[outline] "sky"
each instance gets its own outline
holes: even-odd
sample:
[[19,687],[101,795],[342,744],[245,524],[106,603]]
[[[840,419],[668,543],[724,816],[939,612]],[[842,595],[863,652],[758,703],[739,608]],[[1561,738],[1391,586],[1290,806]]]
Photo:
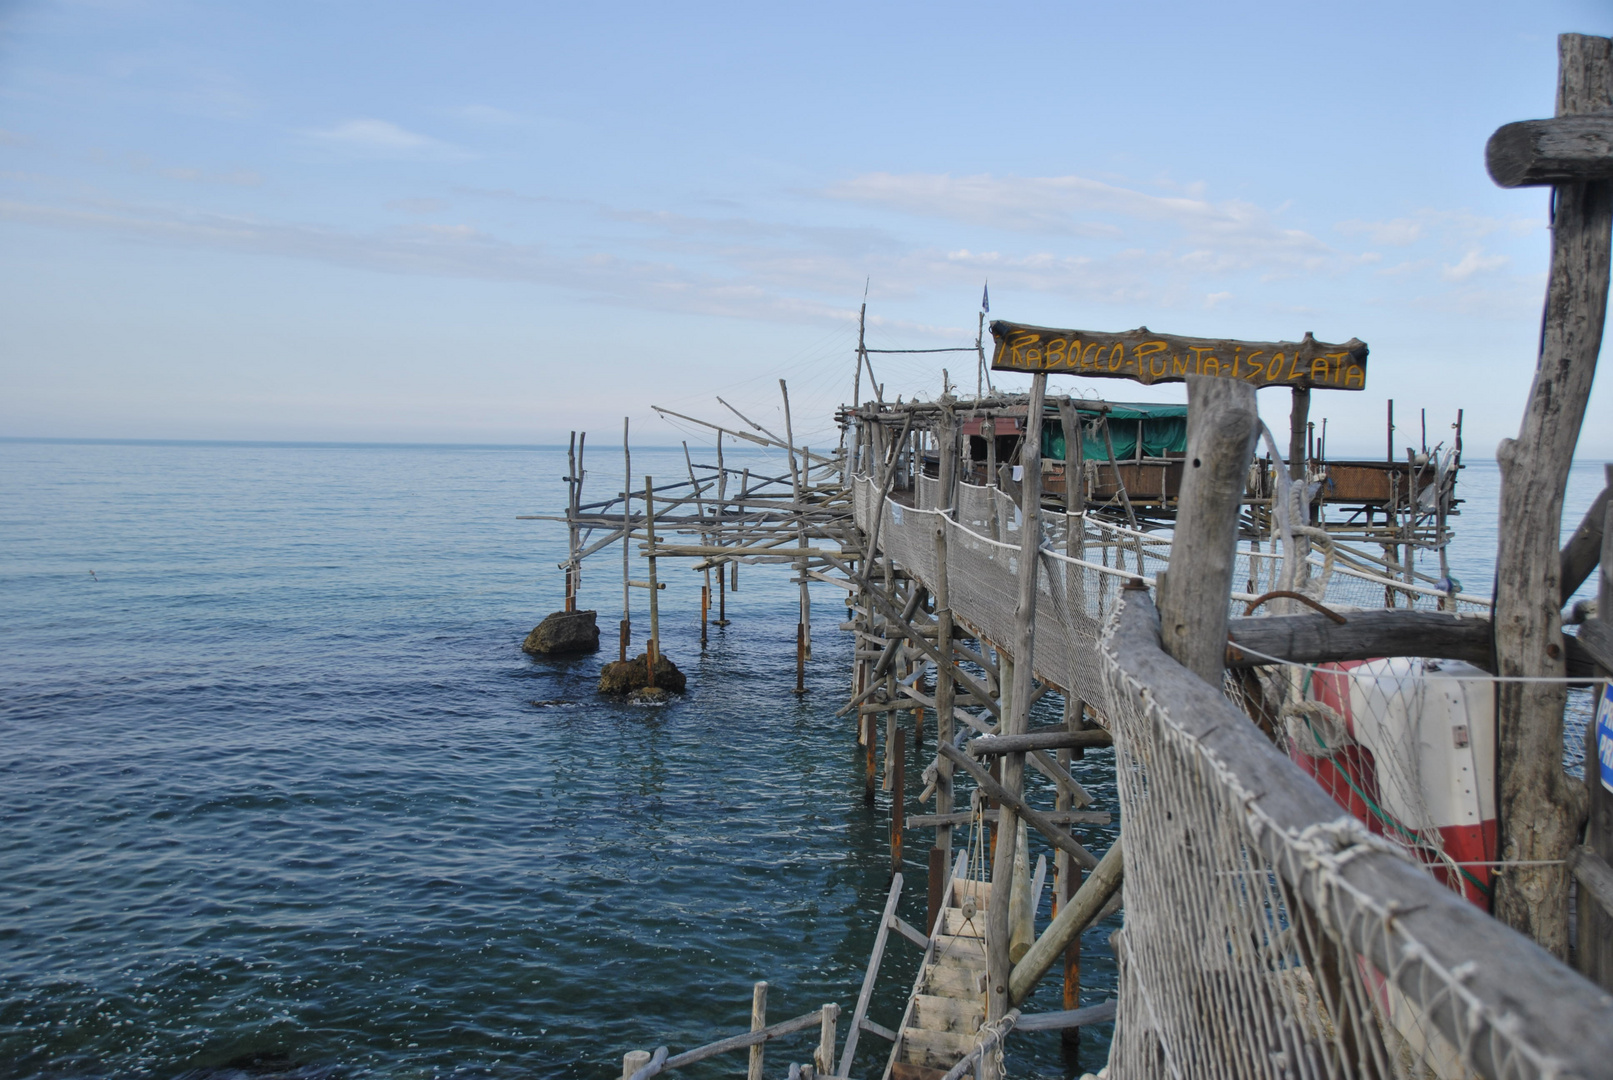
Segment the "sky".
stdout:
[[[1448,440],[1459,407],[1470,457],[1517,430],[1534,367],[1548,253],[1546,190],[1499,190],[1483,170],[1484,142],[1503,123],[1552,115],[1558,32],[1613,34],[1613,0],[1532,3],[592,4],[90,1],[0,3],[0,436],[529,443],[562,440],[575,428],[614,441],[630,416],[636,443],[674,444],[696,428],[656,416],[651,405],[736,424],[718,396],[768,428],[782,422],[781,377],[801,441],[831,440],[833,406],[850,400],[861,303],[871,348],[972,348],[985,282],[994,318],[1096,331],[1135,328],[1256,340],[1361,338],[1372,348],[1365,392],[1317,392],[1312,418],[1327,417],[1329,455],[1384,453],[1385,399],[1395,399],[1398,447],[1417,442],[1424,408],[1430,444]],[[875,354],[887,398],[939,395],[943,372],[973,392],[974,355]],[[1124,400],[1184,400],[1184,389],[1055,377],[1049,391]],[[1606,379],[1595,389],[1579,455],[1613,458]],[[1281,432],[1288,395],[1266,390],[1261,412]]]

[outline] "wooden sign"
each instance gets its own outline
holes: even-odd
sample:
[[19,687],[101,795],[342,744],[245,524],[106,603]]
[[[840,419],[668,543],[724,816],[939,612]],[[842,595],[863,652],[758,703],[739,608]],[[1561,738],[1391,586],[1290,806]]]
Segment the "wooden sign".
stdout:
[[1317,342],[1308,332],[1301,342],[1257,342],[1182,337],[1155,333],[1145,327],[1117,333],[1107,333],[1039,327],[1000,321],[990,323],[995,345],[992,368],[998,371],[1043,372],[1133,380],[1144,384],[1185,381],[1187,375],[1210,375],[1264,385],[1363,391],[1368,345],[1356,339],[1340,345]]

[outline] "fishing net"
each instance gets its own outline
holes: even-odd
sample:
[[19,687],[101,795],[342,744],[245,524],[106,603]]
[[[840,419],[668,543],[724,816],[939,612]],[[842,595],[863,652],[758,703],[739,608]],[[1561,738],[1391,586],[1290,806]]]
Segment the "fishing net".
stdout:
[[[1194,709],[1140,679],[1125,663],[1126,648],[1109,643],[1104,650],[1108,719],[1115,741],[1126,879],[1126,923],[1115,939],[1121,966],[1119,1016],[1108,1070],[1113,1077],[1522,1077],[1572,1074],[1553,1059],[1554,1038],[1469,989],[1467,978],[1478,964],[1514,961],[1481,954],[1453,963],[1448,940],[1435,948],[1402,913],[1419,911],[1434,924],[1489,919],[1402,861],[1409,841],[1370,828],[1332,803],[1242,715],[1212,694]],[[1409,781],[1386,778],[1379,805],[1392,803],[1386,790]],[[1418,808],[1393,802],[1397,811],[1415,818]],[[1429,672],[1394,673],[1430,683]]]

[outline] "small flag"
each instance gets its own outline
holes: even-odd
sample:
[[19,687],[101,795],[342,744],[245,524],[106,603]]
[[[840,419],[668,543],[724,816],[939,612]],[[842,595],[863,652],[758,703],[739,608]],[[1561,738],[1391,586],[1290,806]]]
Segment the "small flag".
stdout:
[[982,311],[986,313],[990,312],[989,301],[989,280],[983,288],[982,303]]

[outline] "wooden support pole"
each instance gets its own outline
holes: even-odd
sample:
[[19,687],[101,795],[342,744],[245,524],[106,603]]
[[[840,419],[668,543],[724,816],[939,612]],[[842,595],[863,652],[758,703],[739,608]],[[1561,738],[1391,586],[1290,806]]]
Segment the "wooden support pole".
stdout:
[[1231,592],[1242,498],[1259,428],[1255,389],[1247,383],[1205,376],[1187,376],[1189,405],[1186,460],[1169,571],[1160,577],[1159,605],[1166,651],[1213,686],[1220,687],[1224,670],[1229,596]]
[[655,687],[655,668],[659,653],[658,592],[654,497],[653,480],[648,474],[645,478],[645,487],[648,581],[650,616],[650,635],[646,652],[648,671],[648,686]]
[[826,1076],[832,1075],[834,1064],[834,1053],[837,1040],[837,1024],[840,1008],[838,1004],[830,1002],[822,1006],[819,1044],[814,1056],[815,1069]]
[[901,872],[903,868],[903,833],[905,826],[905,732],[899,728],[895,731],[894,745],[891,754],[891,765],[893,776],[893,787],[890,823],[890,849],[892,872]]
[[[1607,312],[1613,181],[1559,184],[1555,189],[1551,264],[1536,376],[1518,437],[1501,442],[1498,452],[1502,481],[1495,603],[1496,652],[1500,676],[1561,678],[1566,672],[1560,620],[1559,543],[1564,488],[1583,421]],[[1499,859],[1519,863],[1499,877],[1494,900],[1495,915],[1562,959],[1568,953],[1568,875],[1564,865],[1584,810],[1583,790],[1570,783],[1562,771],[1565,684],[1554,682],[1502,682],[1497,690]],[[1613,110],[1613,39],[1566,34],[1559,37],[1558,117]]]
[[[1007,830],[1001,827],[1005,820],[1013,821],[1022,816],[1030,826],[1034,827],[1057,848],[1068,852],[1083,866],[1090,868],[1097,866],[1098,859],[1072,838],[1069,832],[1056,824],[1045,815],[1026,804],[1021,796],[1012,794],[989,771],[973,761],[962,751],[947,744],[941,744],[940,752],[965,769],[988,797],[999,802],[1004,813],[998,819],[998,835]],[[1005,908],[1008,898],[1005,894]]]
[[1308,420],[1311,390],[1307,387],[1294,387],[1291,392],[1292,397],[1290,423],[1289,470],[1291,478],[1301,480],[1306,477],[1307,439]]
[[865,791],[864,796],[865,804],[870,807],[875,806],[876,792],[877,760],[876,756],[877,736],[877,720],[875,714],[870,713],[861,715],[864,734],[865,768]]
[[624,463],[622,535],[622,573],[623,611],[620,627],[620,661],[626,663],[630,641],[630,584],[631,516],[632,472],[629,439],[629,418],[624,417],[623,440]]
[[[1583,518],[1580,524],[1562,548],[1559,555],[1560,571],[1559,604],[1565,604],[1572,595],[1585,581],[1601,560],[1605,533],[1604,520],[1609,499],[1613,486],[1605,486]],[[1599,610],[1599,617],[1606,619],[1613,616],[1613,611]]]
[[638,1070],[649,1064],[652,1057],[651,1052],[642,1050],[633,1050],[625,1053],[623,1059],[622,1080],[630,1080]]
[[[751,1029],[753,1033],[761,1031],[767,1027],[766,1019],[768,984],[765,980],[754,983],[751,1013]],[[763,1080],[764,1044],[758,1043],[750,1046],[747,1080]]]
[[577,432],[571,432],[571,444],[566,450],[566,612],[576,611],[577,605]]
[[1066,949],[1094,920],[1121,884],[1123,869],[1122,846],[1117,842],[1107,852],[1071,900],[1067,902],[1020,962],[1015,965],[1011,975],[1010,994],[1014,1003],[1024,1002],[1046,972]]
[[[1041,432],[1047,373],[1035,374],[1028,404],[1025,438],[1021,453],[1021,548],[1018,563],[1018,594],[1015,612],[1012,685],[1003,687],[1009,698],[1002,711],[1001,734],[1014,735],[1026,732],[1033,685],[1037,576],[1040,564]],[[1014,814],[1028,809],[1022,801],[1025,754],[1010,753],[1002,757],[1003,816],[997,832],[992,871],[992,892],[987,914],[987,1022],[1001,1019],[1009,1010],[1008,977],[1012,968],[1010,953],[1010,913],[1015,853],[1019,832]],[[942,744],[943,753],[954,749]]]

